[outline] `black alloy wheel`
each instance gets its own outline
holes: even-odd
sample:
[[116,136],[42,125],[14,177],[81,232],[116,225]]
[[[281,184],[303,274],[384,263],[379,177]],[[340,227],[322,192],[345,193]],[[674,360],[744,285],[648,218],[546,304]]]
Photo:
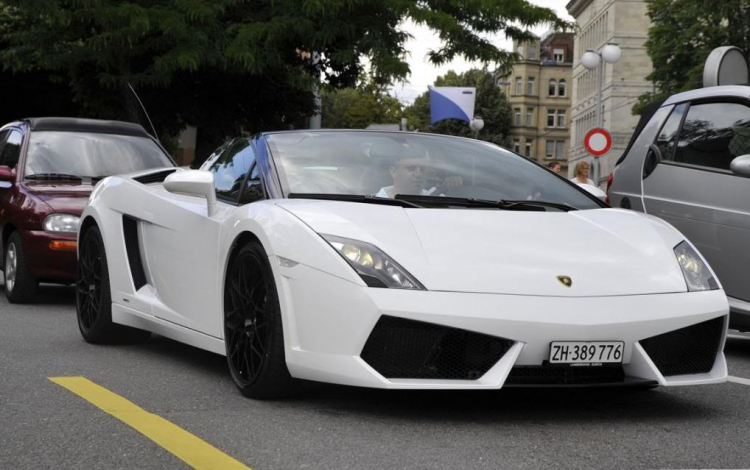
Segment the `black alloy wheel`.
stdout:
[[80,258],[78,262],[76,285],[76,301],[80,327],[82,331],[90,332],[100,315],[102,304],[102,257],[103,251],[98,239],[93,235],[93,231],[89,231],[80,250]]
[[88,229],[81,238],[77,268],[76,285],[76,307],[79,329],[85,341],[95,344],[103,344],[123,342],[139,342],[144,341],[150,337],[150,332],[122,325],[114,324],[111,317],[112,307],[107,259],[103,241],[99,229],[95,226]]
[[224,320],[226,352],[230,372],[235,383],[243,395],[254,398],[276,398],[287,395],[293,383],[285,362],[283,334],[278,296],[269,261],[264,249],[258,242],[250,242],[242,248],[232,261],[226,278],[224,302]]

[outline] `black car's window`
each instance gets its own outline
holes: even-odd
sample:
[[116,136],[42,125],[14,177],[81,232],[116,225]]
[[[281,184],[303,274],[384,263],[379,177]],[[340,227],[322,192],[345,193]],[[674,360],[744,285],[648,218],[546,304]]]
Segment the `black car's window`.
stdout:
[[12,130],[9,135],[0,155],[0,165],[7,166],[11,168],[15,168],[18,162],[20,155],[22,143],[22,133],[16,130]]
[[265,196],[259,170],[259,165],[256,163],[253,167],[246,182],[244,190],[241,196],[240,203],[245,204],[264,199]]
[[687,164],[716,169],[729,170],[731,161],[736,157],[741,155],[750,154],[750,108],[742,104],[726,102],[724,103],[715,103],[697,104],[690,107],[680,133],[676,150],[673,158],[674,162]]
[[216,193],[218,198],[234,202],[238,202],[245,178],[250,168],[255,161],[255,154],[248,139],[241,139],[235,142],[216,159],[206,170],[214,173]]
[[173,167],[174,164],[160,147],[151,139],[144,137],[97,133],[50,131],[32,131],[30,136],[25,167],[25,177],[36,174],[53,174],[58,173],[95,178],[128,173],[163,167]]
[[687,104],[685,103],[675,107],[659,133],[656,140],[656,145],[660,152],[662,160],[673,160],[679,130]]

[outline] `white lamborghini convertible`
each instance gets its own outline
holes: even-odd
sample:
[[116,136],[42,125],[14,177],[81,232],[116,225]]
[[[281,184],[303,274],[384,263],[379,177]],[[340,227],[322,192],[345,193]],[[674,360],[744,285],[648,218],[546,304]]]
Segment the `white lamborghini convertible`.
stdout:
[[243,395],[260,398],[284,395],[295,378],[367,387],[411,389],[496,389],[507,386],[658,385],[671,386],[725,382],[728,373],[723,352],[729,303],[716,277],[694,246],[666,222],[641,214],[608,207],[573,184],[530,161],[494,145],[468,139],[400,132],[338,131],[292,131],[235,139],[218,150],[198,171],[169,168],[139,174],[107,178],[97,185],[80,222],[77,291],[78,322],[84,339],[97,344],[156,334],[227,356],[230,373]]

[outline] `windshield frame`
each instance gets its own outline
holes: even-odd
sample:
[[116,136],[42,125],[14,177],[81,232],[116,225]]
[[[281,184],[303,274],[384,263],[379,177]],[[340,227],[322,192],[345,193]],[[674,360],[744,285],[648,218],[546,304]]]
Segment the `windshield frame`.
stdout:
[[[34,182],[38,180],[26,180],[26,169],[29,155],[28,154],[30,144],[33,133],[58,132],[64,132],[73,134],[80,133],[80,131],[32,131],[27,125],[22,149],[22,163],[20,160],[17,169],[19,180]],[[180,167],[179,166],[171,155],[170,155],[159,141],[149,134],[148,137],[142,136],[134,136],[132,137],[147,138],[156,145],[156,146],[174,168]],[[116,133],[98,132],[87,132],[85,133],[98,134],[102,134],[118,136],[130,136]],[[90,175],[79,175],[85,177]],[[68,180],[63,180],[67,182],[73,182]]]
[[[335,129],[308,129],[304,130],[269,132],[263,133],[266,150],[273,164],[279,183],[282,198],[288,198],[289,194],[297,194],[296,199],[300,198],[301,193],[291,191],[281,157],[275,153],[267,137],[280,134],[292,134],[308,132],[319,133],[375,134],[394,134],[403,136],[405,134],[430,138],[468,141],[476,145],[477,140],[456,136],[416,132],[371,130]],[[554,172],[535,160],[529,159],[515,152],[490,142],[479,141],[483,144],[491,146],[534,165],[539,169],[557,177],[558,179],[585,196],[601,208],[610,208],[610,206],[576,184],[561,175]]]

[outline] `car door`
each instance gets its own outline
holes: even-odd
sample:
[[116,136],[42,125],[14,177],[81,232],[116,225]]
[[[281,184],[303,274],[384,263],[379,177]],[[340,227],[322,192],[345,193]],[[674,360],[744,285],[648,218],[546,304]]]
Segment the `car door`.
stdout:
[[218,250],[222,223],[239,203],[242,190],[249,170],[254,162],[254,154],[249,142],[243,138],[226,149],[207,169],[214,173],[218,206],[217,212],[209,218],[205,199],[164,192],[149,209],[153,214],[152,223],[144,224],[143,234],[145,257],[157,300],[153,305],[153,314],[162,319],[216,337],[221,337],[221,317],[216,310],[221,303],[220,275],[224,267],[218,264],[219,256]]
[[[23,135],[21,131],[17,129],[7,129],[0,132],[0,166],[6,166],[12,169],[16,168],[19,159],[22,146]],[[8,181],[0,181],[0,233],[2,233],[5,226],[12,213],[13,183]],[[4,253],[4,247],[0,246],[0,253]]]
[[750,302],[750,285],[747,281],[750,269],[750,180],[730,172],[730,162],[739,155],[750,154],[750,107],[744,100],[683,103],[675,107],[657,137],[644,166],[643,191],[645,211],[670,222],[698,247],[715,271],[729,296]]

